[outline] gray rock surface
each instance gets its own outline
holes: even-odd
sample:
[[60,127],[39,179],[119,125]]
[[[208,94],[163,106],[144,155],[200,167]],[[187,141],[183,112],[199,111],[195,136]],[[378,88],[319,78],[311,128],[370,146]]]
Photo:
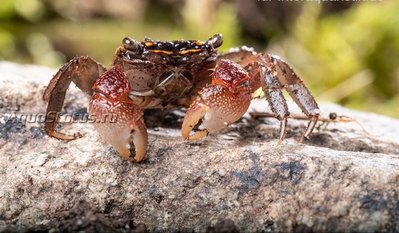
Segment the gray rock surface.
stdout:
[[[29,120],[17,120],[21,114],[44,114],[46,104],[40,99],[44,87],[55,71],[43,67],[25,66],[0,62],[0,232],[40,231],[127,232],[166,231],[224,232],[245,231],[286,232],[399,232],[399,121],[394,119],[370,113],[358,112],[330,104],[321,104],[322,113],[336,112],[357,119],[370,134],[366,134],[356,123],[335,123],[315,131],[310,140],[302,144],[296,142],[305,129],[306,122],[290,119],[287,138],[281,145],[277,143],[279,123],[274,118],[254,119],[248,116],[217,135],[212,135],[201,141],[190,143],[184,141],[180,136],[181,112],[162,112],[150,111],[146,113],[150,144],[146,160],[139,164],[132,164],[122,160],[110,146],[103,143],[91,125],[87,123],[62,124],[62,131],[72,133],[78,131],[84,134],[83,138],[66,143],[49,137],[43,133],[43,124]],[[89,99],[75,87],[70,87],[64,111],[84,113]],[[269,111],[265,100],[254,102],[251,108],[260,111]],[[293,112],[298,110],[292,105]]]

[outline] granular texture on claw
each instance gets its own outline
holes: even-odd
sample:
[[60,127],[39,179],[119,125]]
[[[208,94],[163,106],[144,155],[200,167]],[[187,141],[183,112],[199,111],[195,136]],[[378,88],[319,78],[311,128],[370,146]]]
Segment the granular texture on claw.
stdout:
[[107,71],[100,76],[99,79],[97,79],[95,84],[93,88],[95,91],[107,96],[109,98],[115,99],[127,96],[131,88],[129,82],[125,73],[121,70],[120,66],[117,66],[117,65],[112,67]]

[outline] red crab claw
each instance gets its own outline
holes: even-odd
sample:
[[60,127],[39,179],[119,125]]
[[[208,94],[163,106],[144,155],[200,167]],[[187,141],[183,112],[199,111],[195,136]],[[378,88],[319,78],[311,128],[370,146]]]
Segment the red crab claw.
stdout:
[[93,93],[89,108],[90,117],[93,122],[96,129],[105,141],[111,144],[120,154],[123,158],[133,162],[139,162],[144,158],[147,149],[148,139],[147,130],[143,118],[143,112],[128,96],[130,89],[130,85],[125,75],[119,66],[115,66],[103,73],[93,86]]
[[[212,75],[213,77],[212,84],[205,87],[199,92],[197,98],[191,105],[186,113],[182,126],[182,136],[187,140],[196,140],[204,137],[210,133],[217,131],[226,127],[241,118],[248,108],[251,100],[251,90],[249,86],[249,82],[250,80],[247,72],[239,65],[228,60],[221,60],[216,67]],[[198,128],[194,134],[190,132],[198,126]]]

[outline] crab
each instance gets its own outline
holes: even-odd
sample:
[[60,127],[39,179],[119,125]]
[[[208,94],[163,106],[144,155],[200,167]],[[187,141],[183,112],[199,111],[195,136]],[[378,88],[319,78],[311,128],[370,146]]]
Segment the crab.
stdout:
[[[46,88],[43,97],[48,103],[45,122],[45,131],[49,136],[66,141],[77,139],[83,135],[77,133],[69,135],[56,131],[67,90],[72,81],[79,89],[91,96],[88,109],[90,117],[95,118],[94,127],[105,141],[113,146],[123,158],[132,162],[140,162],[145,156],[148,144],[148,136],[143,117],[143,108],[187,108],[181,130],[182,137],[187,140],[197,140],[226,127],[241,118],[248,108],[255,92],[261,88],[274,115],[280,122],[279,142],[283,141],[286,135],[289,112],[282,90],[285,89],[309,120],[307,127],[300,140],[307,139],[312,132],[318,120],[320,112],[318,105],[303,81],[286,62],[277,56],[265,53],[257,53],[252,49],[244,46],[219,55],[217,50],[223,43],[222,35],[217,34],[205,41],[192,40],[158,41],[146,38],[141,43],[127,37],[123,39],[122,45],[116,49],[111,67],[107,69],[89,56],[75,57],[59,69]],[[110,116],[116,116],[118,120],[110,120]]]

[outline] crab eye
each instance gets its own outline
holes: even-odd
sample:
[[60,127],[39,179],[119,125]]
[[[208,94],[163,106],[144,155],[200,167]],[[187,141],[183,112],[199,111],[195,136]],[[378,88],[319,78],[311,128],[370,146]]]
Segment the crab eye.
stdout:
[[217,48],[221,46],[223,42],[223,38],[221,34],[216,34],[208,40],[208,42],[211,46],[212,45],[213,48]]
[[134,40],[127,37],[125,38],[124,38],[122,42],[125,49],[126,49],[132,52],[136,53],[140,53],[142,50],[142,48],[141,44]]

